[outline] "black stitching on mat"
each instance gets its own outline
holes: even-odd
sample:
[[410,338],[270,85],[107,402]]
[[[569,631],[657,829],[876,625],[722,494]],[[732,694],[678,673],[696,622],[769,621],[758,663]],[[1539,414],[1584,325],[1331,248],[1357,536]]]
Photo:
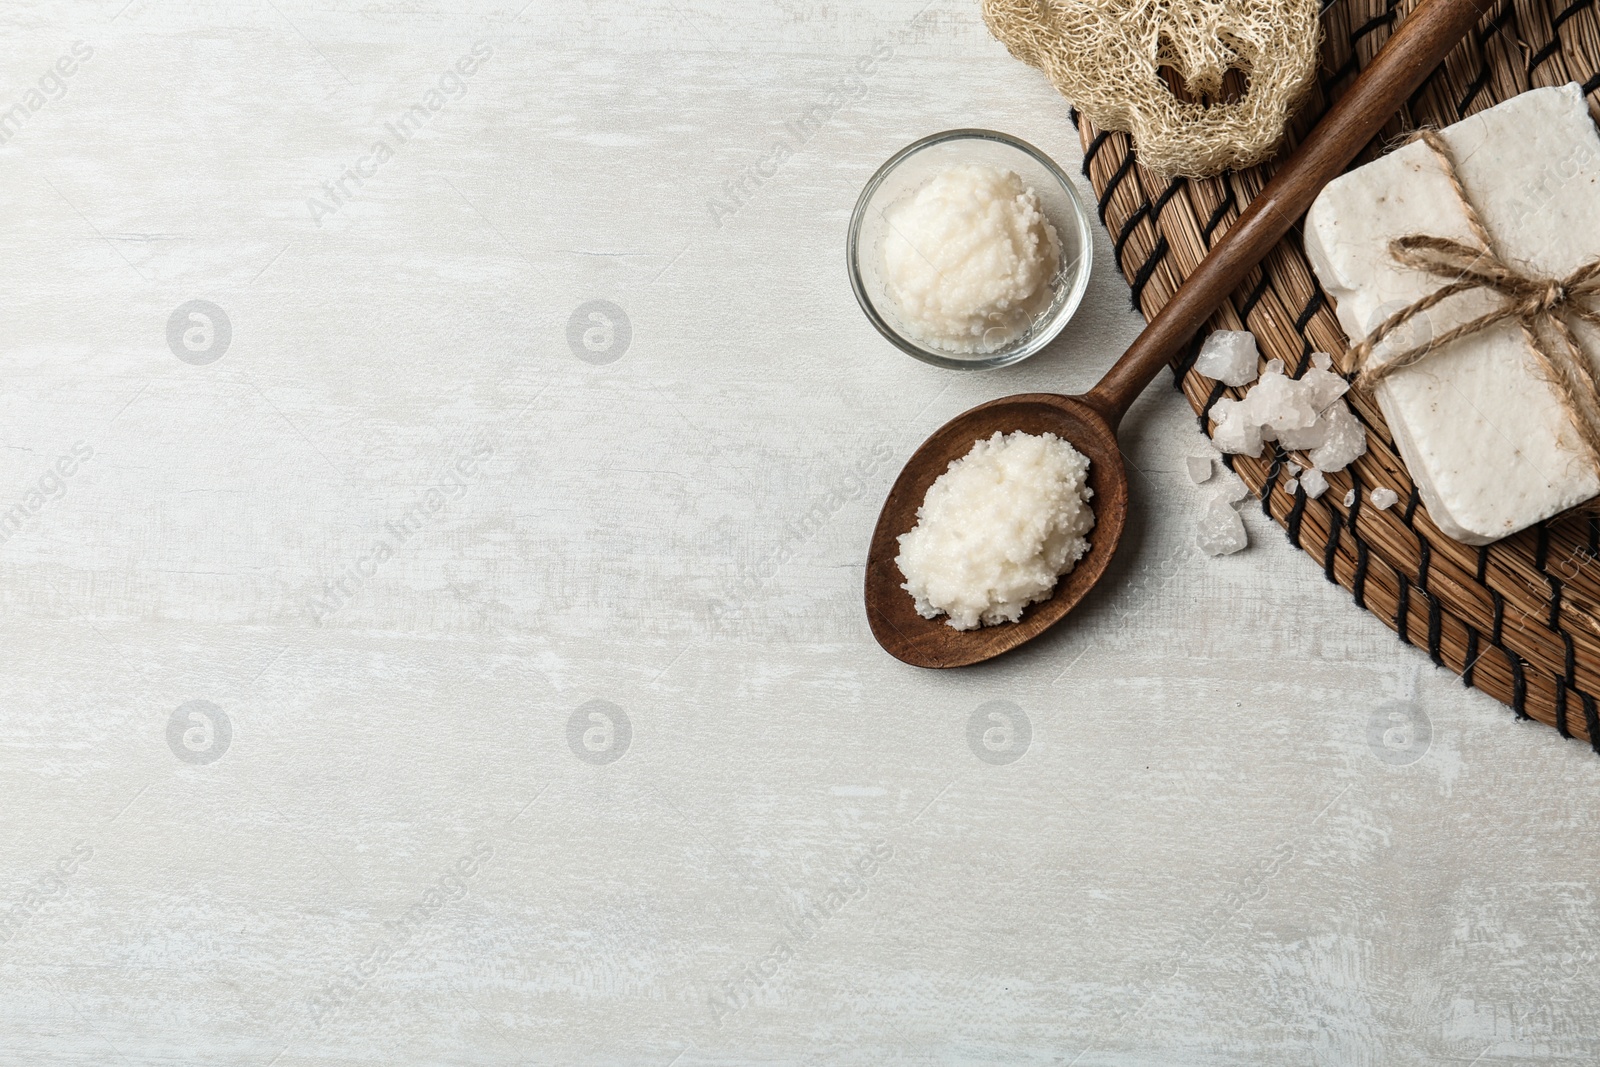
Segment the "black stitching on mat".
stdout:
[[1517,718],[1526,720],[1532,717],[1526,712],[1527,686],[1527,681],[1523,663],[1520,657],[1507,652],[1507,657],[1511,664],[1513,679],[1513,697],[1512,706]]
[[1493,605],[1493,626],[1491,636],[1491,642],[1495,647],[1503,648],[1503,629],[1505,601],[1502,595],[1495,591],[1491,590],[1491,594]]
[[1231,186],[1225,186],[1227,194],[1225,198],[1216,208],[1202,230],[1202,238],[1209,249],[1212,241],[1212,236],[1216,228],[1222,221],[1230,207],[1236,207],[1237,203]]
[[[1226,391],[1227,387],[1223,382],[1217,381],[1214,385],[1211,393],[1198,414],[1198,419],[1202,433],[1208,433],[1207,423],[1210,411],[1218,400],[1222,398]],[[1225,455],[1224,460],[1232,471],[1231,459]]]
[[1076,130],[1080,128],[1080,114],[1075,107],[1069,105],[1069,119]]
[[1558,30],[1568,21],[1586,7],[1592,4],[1594,0],[1576,0],[1552,19],[1552,30]]
[[1322,291],[1318,285],[1302,310],[1293,327],[1302,340],[1302,348],[1299,360],[1290,377],[1296,380],[1300,380],[1311,366],[1309,358],[1312,352],[1311,340],[1305,334],[1305,329],[1310,320],[1323,305],[1326,300]]
[[1411,581],[1408,576],[1396,569],[1399,578],[1398,597],[1395,619],[1397,632],[1401,640],[1406,643],[1410,643],[1409,630],[1409,614]]
[[1357,557],[1357,563],[1351,589],[1354,601],[1359,608],[1366,609],[1365,594],[1365,582],[1369,561],[1369,550],[1365,541],[1356,535]]
[[1570,738],[1571,734],[1568,726],[1567,683],[1558,676],[1555,680],[1555,726],[1562,738]]
[[1141,206],[1126,219],[1114,243],[1114,258],[1120,270],[1122,266],[1124,248],[1139,222],[1150,214],[1150,205],[1146,204]]
[[[1480,52],[1486,51],[1489,41],[1504,30],[1505,26],[1515,14],[1515,4],[1507,4],[1498,15],[1493,18],[1487,27],[1477,31],[1475,35]],[[1465,97],[1456,106],[1457,115],[1465,116],[1468,108],[1491,78],[1491,68],[1480,58],[1479,74],[1469,86]]]
[[1533,55],[1527,69],[1527,75],[1531,78],[1537,68],[1554,55],[1556,51],[1560,48],[1562,43],[1557,31],[1548,43]]
[[1598,88],[1600,88],[1600,73],[1597,73],[1582,84],[1582,93],[1586,96],[1592,93]]
[[1089,177],[1091,164],[1110,136],[1110,131],[1100,131],[1093,139],[1085,151],[1082,172],[1085,177]]
[[1516,12],[1515,5],[1507,3],[1500,13],[1492,19],[1488,26],[1478,32],[1477,37],[1480,45],[1487,45],[1490,39],[1503,31],[1507,23],[1511,21]]
[[1365,36],[1379,28],[1391,25],[1396,17],[1396,12],[1393,8],[1372,18],[1355,29],[1349,37],[1352,47]]
[[1600,556],[1600,515],[1591,514],[1588,518],[1588,553],[1591,557]]
[[1172,180],[1165,191],[1155,201],[1150,210],[1150,216],[1152,223],[1157,222],[1162,211],[1166,205],[1187,183],[1187,179],[1181,176]]
[[1456,106],[1457,114],[1465,115],[1472,102],[1487,84],[1491,76],[1491,71],[1487,64],[1481,66],[1479,74],[1468,87],[1466,94]]
[[1179,356],[1173,365],[1173,383],[1175,389],[1182,390],[1184,379],[1192,369],[1203,343],[1203,335],[1196,334]]
[[1551,20],[1552,39],[1530,59],[1527,72],[1530,79],[1536,69],[1555,54],[1562,44],[1559,31],[1564,24],[1585,8],[1592,4],[1594,0],[1575,0]]
[[1301,333],[1302,347],[1298,366],[1293,376],[1296,380],[1300,379],[1311,366],[1310,357],[1313,352],[1313,347],[1309,337]]
[[1335,565],[1344,522],[1343,518],[1339,512],[1330,506],[1329,510],[1330,518],[1330,532],[1325,546],[1324,559],[1324,574],[1327,581],[1337,584]]
[[1488,546],[1479,546],[1477,553],[1476,582],[1481,585],[1486,584],[1486,573],[1488,558]]
[[1442,605],[1439,598],[1430,594],[1426,594],[1429,604],[1428,629],[1428,651],[1430,658],[1435,665],[1440,667],[1444,666],[1441,643],[1442,637]]
[[1461,675],[1462,684],[1467,687],[1472,687],[1476,661],[1478,657],[1479,637],[1478,630],[1467,623],[1467,640],[1464,665]]
[[1573,688],[1577,687],[1575,672],[1575,642],[1569,633],[1561,632],[1564,643],[1564,655],[1565,682]]
[[1248,320],[1256,305],[1264,296],[1269,284],[1269,279],[1264,270],[1259,283],[1247,299],[1240,311],[1240,319],[1248,326]]
[[1546,624],[1549,629],[1558,630],[1560,626],[1560,617],[1562,601],[1562,583],[1552,575],[1545,574],[1546,579],[1550,587],[1550,595],[1548,603],[1548,611]]
[[1319,286],[1313,294],[1295,323],[1294,329],[1298,333],[1302,333],[1313,316],[1324,306],[1325,298],[1323,293]]
[[1302,547],[1300,543],[1300,536],[1303,517],[1309,499],[1306,495],[1303,487],[1297,484],[1292,508],[1285,520],[1285,531],[1291,544],[1297,548]]
[[1131,283],[1132,306],[1135,311],[1142,311],[1141,303],[1143,290],[1159,264],[1170,249],[1165,235],[1161,235],[1146,262],[1142,265]]
[[1097,210],[1102,225],[1106,225],[1106,212],[1118,187],[1131,171],[1135,161],[1135,152],[1130,148],[1121,163],[1108,181],[1101,195],[1100,203]]
[[1269,468],[1266,480],[1262,488],[1260,501],[1263,514],[1272,520],[1271,503],[1271,496],[1276,487],[1278,475],[1283,468],[1287,455],[1280,446],[1274,445],[1276,450]]
[[1600,716],[1597,712],[1595,699],[1592,695],[1584,693],[1582,699],[1587,733],[1592,747],[1596,752],[1600,754]]
[[1416,510],[1420,502],[1420,494],[1414,485],[1411,490],[1403,516],[1403,521],[1406,526],[1414,530],[1413,524]]
[[1419,538],[1420,560],[1417,581],[1418,588],[1426,594],[1428,593],[1428,583],[1431,564],[1431,549],[1426,540]]

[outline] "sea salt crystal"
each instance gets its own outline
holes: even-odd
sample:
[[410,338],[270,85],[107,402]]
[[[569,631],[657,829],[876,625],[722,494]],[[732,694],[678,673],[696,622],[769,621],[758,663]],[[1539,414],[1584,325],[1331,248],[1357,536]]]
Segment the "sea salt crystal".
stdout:
[[1193,368],[1201,374],[1235,387],[1244,385],[1256,379],[1258,374],[1259,354],[1254,336],[1246,331],[1214,331],[1206,337]]
[[1386,510],[1398,502],[1399,496],[1394,490],[1384,487],[1380,487],[1371,490],[1369,498],[1373,506],[1380,510]]
[[[1574,506],[1600,493],[1600,477],[1516,322],[1508,321],[1453,341],[1417,365],[1389,376],[1376,387],[1375,396],[1431,520],[1446,534],[1469,545],[1485,545]],[[1561,277],[1600,256],[1600,142],[1580,85],[1529,90],[1440,131],[1453,150],[1459,177],[1504,260],[1539,277]],[[1306,215],[1304,248],[1348,335],[1358,339],[1386,315],[1439,290],[1444,281],[1427,273],[1401,268],[1388,253],[1392,239],[1418,233],[1477,243],[1459,198],[1429,146],[1415,142],[1332,181]],[[1435,338],[1501,305],[1501,296],[1477,289],[1450,297],[1428,311],[1410,336],[1377,345],[1371,358],[1377,366],[1422,339]],[[1600,333],[1569,315],[1568,320],[1590,358],[1600,355]]]
[[1284,483],[1284,490],[1288,495],[1293,496],[1297,493],[1300,487],[1300,483],[1297,478],[1291,477]]
[[[1250,391],[1245,401],[1263,429],[1262,437],[1266,440],[1282,440],[1284,435],[1296,436],[1298,431],[1311,429],[1316,424],[1319,412],[1312,404],[1310,390],[1283,374],[1281,366],[1275,372],[1270,365],[1267,372]],[[1284,447],[1301,447],[1286,443]]]
[[1213,444],[1224,453],[1248,455],[1253,458],[1260,456],[1263,444],[1262,425],[1253,418],[1252,411],[1244,402],[1222,397],[1213,405],[1211,414],[1216,423],[1212,433]]
[[[1342,376],[1332,371],[1326,366],[1316,366],[1314,357],[1313,366],[1307,369],[1300,380],[1310,391],[1310,403],[1319,412],[1323,412],[1349,391],[1349,384]],[[1325,354],[1319,354],[1326,360],[1331,359]]]
[[1231,504],[1242,500],[1249,496],[1250,492],[1248,487],[1244,482],[1234,471],[1224,468],[1221,473],[1216,486],[1222,498]]
[[1220,495],[1211,499],[1200,519],[1197,528],[1197,546],[1206,554],[1213,557],[1237,552],[1248,546],[1248,536],[1241,516],[1224,496]]
[[1215,423],[1211,440],[1222,452],[1259,457],[1264,441],[1277,441],[1284,449],[1310,452],[1311,464],[1326,472],[1341,470],[1366,450],[1365,430],[1342,397],[1350,386],[1341,376],[1329,369],[1332,360],[1323,352],[1298,380],[1287,377],[1282,360],[1270,360],[1264,373],[1242,400],[1220,399],[1210,411]]
[[1204,484],[1212,475],[1212,461],[1210,457],[1189,455],[1184,458],[1189,476],[1196,485]]
[[1357,491],[1353,488],[1345,494],[1343,501],[1343,506],[1349,508],[1354,505],[1357,497]]
[[[1301,428],[1292,428],[1276,431],[1276,438],[1281,446],[1288,450],[1308,450],[1317,448],[1324,444],[1330,431],[1327,420],[1317,419],[1309,426]],[[1264,436],[1273,431],[1263,430]]]
[[1324,442],[1313,448],[1308,455],[1314,467],[1325,472],[1341,471],[1367,451],[1366,429],[1344,399],[1339,398],[1323,412],[1322,421],[1327,425],[1327,434]]
[[1324,472],[1316,468],[1312,468],[1304,473],[1300,478],[1301,487],[1305,490],[1307,496],[1312,499],[1317,499],[1326,492],[1328,485]]

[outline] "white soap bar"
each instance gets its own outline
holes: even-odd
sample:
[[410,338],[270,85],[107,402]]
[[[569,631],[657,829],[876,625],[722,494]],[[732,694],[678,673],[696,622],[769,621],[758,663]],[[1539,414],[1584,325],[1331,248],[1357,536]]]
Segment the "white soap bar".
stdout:
[[[1380,382],[1375,396],[1432,520],[1446,534],[1470,545],[1488,544],[1600,494],[1600,477],[1552,386],[1542,379],[1518,325],[1510,320],[1460,340]],[[1531,273],[1558,278],[1600,256],[1600,142],[1579,86],[1572,84],[1524,93],[1440,131],[1453,150],[1458,174],[1504,260]],[[1458,198],[1429,146],[1416,141],[1333,181],[1322,191],[1306,217],[1304,244],[1308,256],[1348,335],[1358,341],[1385,317],[1445,284],[1430,274],[1398,267],[1387,250],[1391,239],[1419,232],[1476,244]],[[1501,299],[1481,290],[1452,297],[1374,349],[1373,364],[1498,307]],[[1600,353],[1600,334],[1580,322],[1574,331],[1588,354]]]

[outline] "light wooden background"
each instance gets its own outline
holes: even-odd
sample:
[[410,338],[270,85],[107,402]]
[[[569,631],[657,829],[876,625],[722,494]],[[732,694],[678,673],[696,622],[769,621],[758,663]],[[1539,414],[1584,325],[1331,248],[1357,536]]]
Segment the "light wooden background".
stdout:
[[[964,407],[1007,392],[1088,386],[1139,328],[1101,233],[1095,280],[1080,316],[1051,350],[1018,369],[966,376],[914,364],[877,338],[853,304],[842,265],[845,222],[860,185],[895,148],[939,128],[984,124],[1027,137],[1074,170],[1080,158],[1063,102],[986,35],[973,0],[377,0],[9,0],[0,11],[7,141],[0,149],[0,783],[0,1064],[546,1064],[1592,1064],[1600,1055],[1599,758],[1459,685],[1365,615],[1253,510],[1249,551],[1212,562],[1189,547],[1206,494],[1183,471],[1202,439],[1169,379],[1153,387],[1126,423],[1136,518],[1104,591],[1053,637],[993,665],[938,676],[901,667],[871,642],[859,603],[863,553],[881,494],[916,441]],[[415,104],[418,133],[387,132]]]

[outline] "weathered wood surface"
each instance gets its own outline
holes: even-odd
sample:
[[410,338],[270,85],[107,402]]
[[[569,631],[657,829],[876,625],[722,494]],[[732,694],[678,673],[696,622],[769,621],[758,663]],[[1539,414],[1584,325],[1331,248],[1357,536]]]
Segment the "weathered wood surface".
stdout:
[[859,186],[896,147],[944,126],[990,125],[1029,139],[1075,170],[1077,137],[1046,83],[989,39],[968,0],[577,3],[379,3],[14,0],[1,9],[3,106],[24,105],[0,151],[5,343],[0,344],[0,514],[22,507],[0,550],[0,917],[0,1063],[373,1064],[1592,1063],[1600,1051],[1600,919],[1595,888],[1599,759],[1435,670],[1331,585],[1252,508],[1250,551],[1212,562],[1189,547],[1204,499],[1182,468],[1201,442],[1183,399],[1154,387],[1123,423],[1134,517],[1106,585],[1047,637],[990,666],[924,673],[890,660],[872,640],[859,602],[866,545],[881,498],[911,448],[955,413],[1003,393],[1085,390],[1138,331],[1101,233],[1095,282],[1075,325],[1042,357],[994,375],[942,373],[891,351],[856,310],[843,273],[844,226]]

